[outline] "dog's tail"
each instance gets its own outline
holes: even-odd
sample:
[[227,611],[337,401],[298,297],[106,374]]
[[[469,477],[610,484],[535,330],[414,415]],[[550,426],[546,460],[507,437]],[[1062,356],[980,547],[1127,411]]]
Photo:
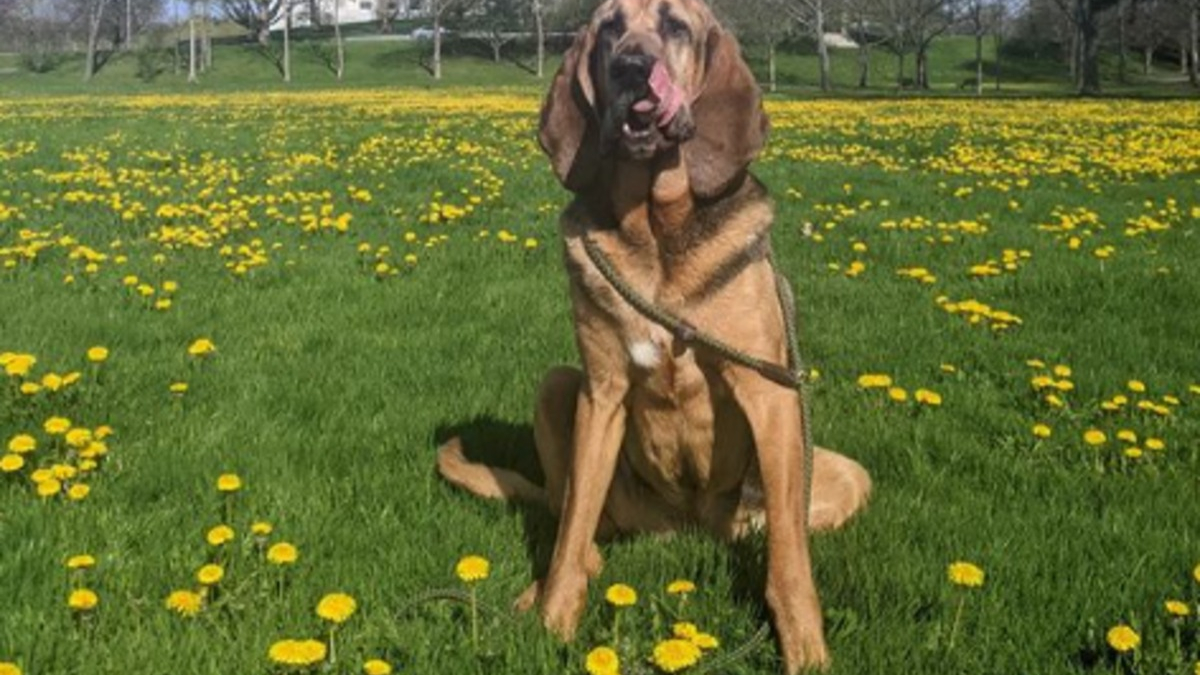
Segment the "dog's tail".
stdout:
[[456,436],[443,444],[437,451],[437,467],[441,476],[452,484],[484,498],[526,502],[547,503],[547,497],[545,489],[533,483],[520,474],[513,471],[493,467],[469,461],[463,452],[461,440]]

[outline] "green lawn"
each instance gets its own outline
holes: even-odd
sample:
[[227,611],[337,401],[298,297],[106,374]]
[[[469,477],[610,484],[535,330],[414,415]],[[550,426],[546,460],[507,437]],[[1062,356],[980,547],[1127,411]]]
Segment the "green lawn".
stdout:
[[[545,85],[534,76],[533,45],[522,42],[507,46],[502,63],[492,62],[490,48],[480,41],[466,38],[448,40],[445,47],[444,79],[435,82],[429,72],[430,42],[379,38],[372,26],[351,26],[347,31],[345,77],[340,83],[332,74],[333,35],[299,32],[292,46],[292,82],[283,83],[279,61],[283,38],[275,33],[270,51],[248,43],[236,26],[220,25],[214,51],[212,71],[202,73],[198,84],[187,84],[186,35],[160,37],[158,50],[139,53],[117,53],[105,62],[92,82],[82,82],[83,55],[64,55],[50,72],[34,74],[21,69],[16,55],[0,55],[0,67],[11,71],[0,75],[0,96],[90,93],[148,93],[336,89],[397,86],[440,89],[466,86],[511,87],[539,90]],[[871,50],[870,87],[858,89],[859,68],[857,50],[832,49],[832,78],[837,95],[868,96],[922,95],[971,96],[975,90],[961,85],[975,74],[973,38],[949,35],[934,42],[930,54],[930,92],[897,88],[898,58],[879,45]],[[996,45],[989,39],[984,44],[986,95],[1026,96],[1069,95],[1073,91],[1065,61],[1052,55],[1003,55],[999,67],[1002,89],[995,91]],[[1130,55],[1128,83],[1118,84],[1115,55],[1106,54],[1103,63],[1106,92],[1113,95],[1163,97],[1194,97],[1197,91],[1178,78],[1177,67],[1159,63],[1148,76],[1141,75],[1138,55]],[[779,48],[778,83],[782,94],[819,95],[818,61],[810,46],[792,43]],[[761,82],[769,79],[765,47],[747,43],[744,50]],[[546,70],[556,69],[563,44],[551,44]],[[904,67],[907,78],[915,75],[915,56],[906,54]],[[180,41],[180,60],[176,61],[168,47],[176,36]]]
[[[612,543],[576,644],[563,648],[530,617],[487,614],[477,655],[464,606],[442,601],[399,610],[428,589],[455,587],[454,564],[469,552],[490,558],[492,575],[477,588],[486,603],[503,609],[547,562],[555,523],[538,509],[479,502],[442,484],[432,469],[437,443],[461,433],[471,453],[536,474],[530,428],[534,388],[547,367],[576,360],[554,214],[567,201],[532,140],[537,97],[459,90],[374,89],[341,92],[10,100],[0,107],[0,352],[37,356],[29,375],[0,380],[0,443],[27,432],[39,442],[23,467],[0,478],[0,658],[33,673],[274,673],[266,652],[277,639],[328,636],[313,607],[329,591],[350,592],[360,609],[337,633],[336,673],[355,673],[372,656],[412,673],[582,673],[586,651],[609,639],[605,586],[629,582],[642,596],[622,621],[624,673],[650,672],[644,659],[679,610],[661,589],[676,577],[700,587],[682,614],[734,650],[762,623],[763,541],[727,547],[695,534]],[[1200,104],[900,101],[772,102],[773,137],[756,170],[777,198],[775,245],[780,266],[796,285],[804,354],[820,374],[811,390],[816,440],[861,460],[876,480],[874,502],[847,529],[817,538],[815,561],[836,673],[1190,673],[1200,654],[1198,539],[1200,276],[1194,263],[1200,204]],[[89,429],[111,424],[107,454],[89,476],[66,479],[92,487],[85,500],[36,496],[32,470],[83,461],[42,427],[55,414]],[[198,567],[215,559],[227,563],[226,578],[199,616],[185,619],[163,607],[171,590],[195,588]],[[267,541],[295,543],[300,561],[284,571],[267,564],[249,526],[260,519],[275,526]],[[1125,621],[1143,638],[1136,668],[1117,664],[1104,632]],[[987,572],[982,590],[953,589],[945,568],[961,559]],[[722,673],[777,673],[770,642]],[[856,384],[862,374],[888,374],[911,398],[903,404]],[[57,392],[20,393],[18,385],[79,371],[80,381]],[[69,590],[81,583],[98,592],[99,607],[79,614],[66,607]],[[211,548],[204,533],[224,521],[238,532],[234,543]],[[1020,317],[1019,325],[994,312],[969,323],[970,298]],[[96,569],[69,575],[63,561],[82,552],[98,558]],[[245,487],[230,499],[217,492],[217,477],[237,472]],[[1189,602],[1193,615],[1172,623],[1162,605],[1168,598]],[[918,265],[937,279],[929,285],[896,273]],[[919,387],[943,397],[937,408],[910,400]],[[217,345],[207,358],[186,353],[199,337]],[[969,269],[990,260],[1000,275],[970,276]],[[93,345],[111,351],[102,365],[84,357]],[[1098,448],[1082,440],[1091,428],[1108,437]],[[1112,413],[1101,407],[1120,393],[1129,400]],[[1032,435],[1036,422],[1053,428],[1048,440]],[[1040,374],[1062,390],[1031,387]]]

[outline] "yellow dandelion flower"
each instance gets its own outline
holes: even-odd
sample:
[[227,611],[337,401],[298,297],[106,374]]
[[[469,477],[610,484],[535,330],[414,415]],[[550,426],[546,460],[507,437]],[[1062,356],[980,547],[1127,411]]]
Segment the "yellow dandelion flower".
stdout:
[[35,395],[43,389],[40,384],[33,382],[25,382],[20,385],[19,391],[24,395],[30,396]]
[[68,499],[72,501],[81,501],[87,497],[90,493],[91,489],[87,484],[81,483],[75,483],[68,488],[67,493]]
[[242,486],[240,476],[230,473],[220,475],[216,484],[218,491],[225,493],[231,493],[240,490]]
[[708,633],[700,632],[691,638],[691,641],[698,647],[706,651],[719,648],[720,644],[718,638]]
[[34,484],[39,484],[53,478],[53,474],[51,470],[47,468],[34,470],[30,475],[30,479]]
[[96,560],[92,555],[86,554],[82,554],[78,555],[72,556],[66,560],[66,567],[73,570],[78,569],[88,569],[94,567],[96,564]]
[[38,495],[43,498],[50,498],[60,493],[62,489],[62,483],[57,479],[52,477],[37,483],[36,491]]
[[317,605],[316,612],[319,617],[337,624],[343,623],[350,618],[356,610],[357,604],[352,596],[342,593],[333,593],[324,596]]
[[900,387],[889,387],[887,394],[889,399],[895,402],[904,402],[908,400],[909,396],[907,391]]
[[1169,600],[1164,603],[1164,607],[1167,613],[1176,617],[1183,617],[1191,615],[1191,608],[1187,603],[1176,600]]
[[204,357],[216,351],[216,345],[209,339],[205,338],[201,338],[194,341],[188,348],[187,352],[190,356],[197,357]]
[[235,531],[227,525],[222,524],[214,527],[209,530],[206,535],[206,540],[210,545],[215,547],[223,545],[231,541],[235,538]]
[[679,639],[669,639],[660,642],[654,647],[652,661],[661,670],[668,673],[674,673],[694,665],[700,660],[701,650],[690,641]]
[[947,570],[948,578],[953,584],[966,587],[980,587],[984,584],[985,576],[985,572],[979,567],[969,562],[958,561],[949,565]]
[[1153,438],[1147,438],[1144,444],[1147,449],[1155,451],[1161,451],[1165,449],[1166,445],[1162,439],[1151,437]]
[[1147,390],[1147,386],[1144,382],[1137,380],[1131,380],[1127,382],[1127,387],[1131,392],[1138,393],[1143,393]]
[[169,393],[179,396],[186,394],[189,388],[189,383],[180,381],[169,384]]
[[1198,583],[1200,583],[1200,564],[1197,564],[1192,573],[1193,579]]
[[22,469],[25,465],[25,460],[21,455],[9,453],[0,457],[0,472],[5,473],[13,473]]
[[595,648],[588,653],[585,660],[585,667],[589,675],[619,675],[620,669],[620,663],[618,655],[612,648],[602,646]]
[[251,526],[251,531],[255,536],[264,537],[270,535],[273,530],[273,526],[269,522],[263,521],[253,522]]
[[941,395],[934,391],[922,388],[918,389],[914,392],[914,397],[917,402],[921,404],[933,407],[941,406],[943,400]]
[[668,584],[666,588],[666,593],[674,595],[694,593],[696,589],[695,583],[688,580],[679,579]]
[[365,662],[362,668],[364,675],[390,675],[394,672],[392,666],[387,662],[381,659],[372,659]]
[[37,447],[37,441],[33,436],[26,434],[18,434],[9,440],[7,447],[10,452],[18,454],[26,454],[34,451]]
[[1086,444],[1093,446],[1098,446],[1107,442],[1107,437],[1104,432],[1096,429],[1088,429],[1083,435],[1083,439]]
[[1032,428],[1033,435],[1039,438],[1047,438],[1051,437],[1052,433],[1051,427],[1043,423],[1037,423]]
[[67,418],[58,416],[54,416],[46,420],[43,427],[46,433],[53,435],[62,435],[72,428],[71,421]]
[[101,363],[107,360],[109,356],[109,350],[103,346],[93,346],[87,352],[87,356],[88,360],[94,363]]
[[863,374],[858,378],[857,383],[860,388],[868,389],[875,388],[884,388],[891,387],[893,383],[892,378],[885,374]]
[[91,442],[93,435],[90,429],[76,427],[78,428],[72,428],[64,434],[64,439],[67,444],[74,448],[80,448],[84,447]]
[[102,425],[93,430],[94,439],[102,440],[112,435],[114,430],[111,426],[106,425]]
[[1125,653],[1137,649],[1140,644],[1140,636],[1134,629],[1127,625],[1119,624],[1108,631],[1106,636],[1107,642],[1114,650],[1120,653]]
[[273,545],[267,550],[266,556],[268,561],[273,564],[282,566],[294,564],[298,558],[298,549],[293,545],[286,542],[281,542]]
[[1135,446],[1131,446],[1126,448],[1123,452],[1124,456],[1130,459],[1139,459],[1144,455],[1143,450],[1139,447]]
[[9,662],[0,662],[0,675],[23,675],[21,669],[17,664]]
[[691,640],[693,638],[700,632],[694,623],[686,622],[678,622],[672,625],[672,633],[674,637]]
[[459,560],[455,568],[455,573],[458,578],[465,583],[472,583],[485,579],[489,576],[490,568],[490,564],[487,559],[477,555],[468,555]]
[[99,599],[96,593],[90,589],[80,588],[73,591],[69,594],[67,604],[73,610],[80,612],[85,612],[94,609],[99,603]]
[[316,640],[281,640],[271,645],[268,652],[269,659],[277,664],[289,666],[307,667],[324,661],[327,654],[327,648],[324,643]]
[[1056,377],[1065,378],[1072,376],[1072,369],[1066,365],[1061,364],[1054,366],[1052,371]]
[[208,564],[201,567],[196,574],[196,578],[199,583],[205,586],[211,586],[220,582],[223,578],[225,573],[222,566],[215,564]]
[[1138,443],[1138,436],[1133,430],[1123,429],[1117,432],[1116,437],[1117,439],[1127,443]]
[[629,585],[618,583],[608,587],[605,594],[606,601],[617,607],[624,607],[631,606],[637,603],[638,599],[637,592]]
[[203,595],[189,590],[176,590],[169,594],[165,601],[166,608],[188,618],[196,616],[201,610],[203,606]]

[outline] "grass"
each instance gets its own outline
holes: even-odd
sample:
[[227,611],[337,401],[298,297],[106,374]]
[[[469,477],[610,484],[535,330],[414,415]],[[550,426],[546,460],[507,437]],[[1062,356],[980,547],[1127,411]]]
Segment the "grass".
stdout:
[[[340,82],[334,78],[332,35],[300,31],[293,40],[292,83],[283,83],[279,61],[283,39],[275,33],[271,51],[249,43],[235,27],[220,25],[214,51],[213,70],[201,74],[198,85],[186,83],[186,35],[180,35],[180,60],[177,65],[168,48],[174,36],[166,35],[157,39],[164,47],[155,52],[114,54],[90,83],[82,83],[83,56],[66,54],[52,71],[35,75],[18,68],[17,56],[0,54],[0,68],[16,69],[0,76],[0,95],[32,95],[91,93],[156,93],[374,88],[396,86],[442,89],[466,86],[511,87],[540,91],[543,85],[534,76],[533,45],[520,42],[507,45],[503,63],[492,62],[490,48],[473,39],[451,39],[446,42],[443,81],[434,81],[429,72],[430,43],[406,40],[353,40],[376,37],[372,25],[350,26],[347,30],[345,79]],[[973,87],[962,88],[963,81],[975,76],[974,41],[970,37],[948,36],[934,42],[930,52],[930,91],[922,92],[897,88],[898,59],[881,46],[871,51],[870,87],[857,88],[859,69],[856,50],[831,50],[831,73],[837,95],[868,96],[922,95],[973,96]],[[984,44],[986,96],[1065,96],[1074,93],[1065,62],[1047,54],[1003,54],[999,67],[1003,88],[995,91],[996,45],[989,39]],[[1178,78],[1177,67],[1167,64],[1143,76],[1138,67],[1140,57],[1131,55],[1128,83],[1117,83],[1116,55],[1104,54],[1103,69],[1107,94],[1126,96],[1193,97],[1196,90]],[[780,48],[778,70],[779,89],[786,94],[818,95],[819,65],[811,47],[790,43]],[[765,48],[747,44],[745,53],[762,82],[768,80]],[[551,44],[548,71],[558,66],[557,55],[567,47],[566,43]],[[905,56],[905,73],[910,79],[915,73],[914,55]]]
[[[763,541],[726,547],[693,533],[610,544],[576,644],[563,648],[529,616],[488,620],[476,656],[463,607],[433,602],[400,615],[399,609],[427,589],[454,586],[453,563],[468,552],[489,557],[493,573],[478,589],[488,604],[504,607],[547,562],[555,524],[538,509],[483,503],[444,486],[431,469],[436,444],[461,433],[471,452],[536,475],[530,426],[534,388],[547,367],[576,361],[554,217],[566,200],[532,142],[533,96],[394,90],[105,99],[21,99],[0,108],[0,340],[0,350],[36,354],[33,378],[79,370],[83,380],[65,392],[21,395],[11,379],[0,393],[0,443],[25,430],[40,440],[27,469],[0,477],[0,656],[32,673],[270,672],[266,649],[277,639],[324,635],[313,608],[325,592],[345,591],[357,598],[360,611],[339,631],[337,672],[357,672],[366,658],[380,656],[410,672],[581,672],[585,652],[608,637],[603,588],[617,580],[635,586],[644,600],[622,622],[628,672],[639,670],[672,605],[649,609],[668,581],[688,577],[700,587],[686,614],[732,649],[762,622]],[[1200,106],[1130,102],[772,102],[773,138],[756,170],[778,199],[774,246],[797,290],[804,354],[821,375],[811,390],[816,439],[860,459],[876,480],[874,502],[845,530],[816,539],[815,561],[836,672],[1111,672],[1122,667],[1103,641],[1108,627],[1128,621],[1143,635],[1137,673],[1188,672],[1200,655],[1195,615],[1180,623],[1179,648],[1161,604],[1167,599],[1200,600],[1191,570],[1200,561],[1196,370],[1200,292],[1192,242],[1200,219]],[[59,456],[40,426],[52,414],[116,429],[86,500],[37,499],[28,473]],[[231,561],[223,601],[192,620],[172,615],[162,601],[213,557]],[[281,590],[247,532],[261,518],[301,551]],[[943,310],[938,295],[982,301],[1020,316],[1023,324],[997,333]],[[1065,408],[1051,408],[1030,387],[1033,358],[1073,369]],[[946,581],[946,566],[957,559],[979,564],[988,580],[968,597],[954,649],[947,644],[960,591]],[[939,408],[897,403],[855,384],[863,373],[886,373],[909,392],[926,387],[944,396]],[[1181,400],[1166,417],[1134,410],[1133,378]],[[1167,450],[1128,460],[1113,437],[1123,427],[1166,440]],[[966,271],[1008,249],[1030,251],[1017,272],[974,279]],[[90,616],[73,618],[65,599],[73,582],[94,587],[102,602]],[[223,554],[204,543],[206,529],[225,521],[238,530],[238,541]],[[728,672],[776,673],[775,651],[768,645]],[[246,483],[228,515],[214,482],[229,471]],[[98,557],[97,569],[69,578],[62,561],[85,551]],[[917,264],[938,276],[931,287],[895,274]],[[1121,391],[1133,399],[1121,413],[1105,414],[1098,405]],[[187,347],[203,336],[218,347],[206,360],[187,356]],[[1101,449],[1085,446],[1081,434],[1095,426],[1111,438]],[[1127,236],[1127,223],[1143,216],[1166,227]],[[88,364],[83,354],[95,344],[111,349],[105,364]],[[108,256],[89,274],[79,243]],[[129,274],[155,289],[151,300],[123,284]],[[1052,425],[1055,435],[1040,442],[1029,431],[1036,421]],[[48,242],[31,260],[14,250],[33,241]],[[164,312],[150,305],[166,294],[174,301]],[[181,380],[190,386],[181,398],[167,390]]]

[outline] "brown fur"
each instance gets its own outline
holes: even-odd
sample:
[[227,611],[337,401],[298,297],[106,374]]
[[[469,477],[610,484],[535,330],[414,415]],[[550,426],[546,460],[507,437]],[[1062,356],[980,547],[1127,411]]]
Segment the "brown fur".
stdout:
[[[570,640],[583,611],[587,582],[602,566],[594,540],[617,533],[662,532],[697,526],[730,540],[765,525],[768,542],[766,599],[774,620],[787,673],[829,663],[808,548],[808,530],[838,528],[866,503],[872,484],[866,471],[852,459],[817,447],[811,478],[804,475],[799,393],[684,342],[639,314],[618,295],[583,251],[582,237],[590,237],[607,254],[628,284],[652,301],[740,350],[779,364],[786,363],[787,346],[775,275],[766,255],[773,209],[765,190],[746,170],[764,143],[768,125],[757,88],[735,42],[699,0],[607,0],[576,39],[554,81],[543,108],[540,139],[558,178],[577,196],[561,220],[575,331],[584,369],[559,367],[548,372],[538,395],[534,437],[547,484],[542,488],[514,473],[466,461],[456,439],[438,450],[438,468],[448,481],[484,497],[544,502],[560,521],[548,576],[521,596],[520,607],[539,605],[545,626]],[[607,58],[632,51],[663,60],[690,96],[688,104],[663,132],[664,144],[651,160],[634,160],[606,145],[606,126],[619,93],[607,75]],[[687,39],[663,37],[661,23],[668,14],[687,27]],[[602,34],[618,15],[626,32],[618,40]],[[812,479],[810,508],[803,510],[804,484]]]

